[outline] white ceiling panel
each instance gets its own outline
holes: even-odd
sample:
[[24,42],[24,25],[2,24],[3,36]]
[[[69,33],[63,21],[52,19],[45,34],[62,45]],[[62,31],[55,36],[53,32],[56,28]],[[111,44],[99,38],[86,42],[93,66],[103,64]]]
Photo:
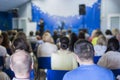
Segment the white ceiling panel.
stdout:
[[6,11],[10,10],[14,8],[16,8],[21,5],[29,1],[30,0],[0,0],[0,11]]

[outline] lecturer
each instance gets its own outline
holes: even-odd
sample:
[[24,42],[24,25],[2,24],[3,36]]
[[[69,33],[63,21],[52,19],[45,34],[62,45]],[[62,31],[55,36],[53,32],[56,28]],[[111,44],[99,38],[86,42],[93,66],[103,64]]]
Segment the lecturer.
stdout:
[[43,18],[41,18],[38,24],[40,33],[40,36],[42,36],[44,32],[44,22]]

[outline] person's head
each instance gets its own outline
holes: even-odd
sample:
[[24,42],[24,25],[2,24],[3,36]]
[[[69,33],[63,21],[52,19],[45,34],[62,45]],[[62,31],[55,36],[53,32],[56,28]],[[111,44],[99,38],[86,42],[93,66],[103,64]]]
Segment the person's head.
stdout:
[[78,39],[85,39],[85,33],[82,31],[80,31],[78,37]]
[[40,35],[40,31],[36,31],[35,33],[36,37],[38,35]]
[[33,36],[34,34],[34,32],[32,31],[30,31],[29,36]]
[[67,50],[65,49],[67,49],[69,45],[69,41],[68,37],[62,37],[60,40],[61,45],[61,49]]
[[2,32],[3,40],[2,44],[4,47],[9,48],[9,38],[7,32]]
[[11,70],[15,73],[15,77],[18,78],[22,78],[20,79],[25,78],[23,79],[28,78],[30,77],[29,73],[30,75],[30,71],[32,68],[32,61],[31,57],[27,52],[23,50],[18,50],[20,51],[16,51],[10,58],[10,66]]
[[97,36],[104,34],[98,29],[94,30],[93,29],[92,35],[93,39],[95,37],[99,37]]
[[41,17],[39,22],[41,23],[44,23],[44,19],[42,18]]
[[119,29],[115,28],[111,30],[113,31],[112,32],[113,36],[117,36],[115,35],[119,34]]
[[73,33],[72,32],[70,28],[67,32],[69,34]]
[[64,35],[66,35],[66,30],[62,30],[62,35],[66,36]]
[[54,42],[52,37],[50,33],[49,32],[45,32],[42,37],[43,41],[46,42],[53,43]]
[[112,34],[111,30],[107,29],[105,32],[106,35],[112,35]]
[[106,37],[104,35],[100,35],[98,38],[97,43],[99,45],[105,46],[107,43]]
[[107,48],[106,52],[111,51],[118,51],[119,49],[119,43],[117,39],[116,38],[112,38],[110,39],[109,39],[107,44]]
[[54,30],[54,35],[57,35],[57,30]]
[[30,53],[31,51],[30,52],[30,47],[28,43],[28,42],[21,38],[17,38],[13,41],[12,45],[14,48],[13,52],[14,51],[19,50],[24,50]]
[[77,56],[78,60],[77,58],[77,62],[79,60],[83,62],[88,61],[93,61],[94,53],[94,47],[93,46],[89,41],[85,40],[79,40],[75,43],[74,48],[74,52]]
[[23,38],[25,41],[27,39],[26,34],[24,32],[20,31],[20,33],[19,31],[15,37],[16,38]]
[[116,39],[120,42],[120,33],[116,35]]

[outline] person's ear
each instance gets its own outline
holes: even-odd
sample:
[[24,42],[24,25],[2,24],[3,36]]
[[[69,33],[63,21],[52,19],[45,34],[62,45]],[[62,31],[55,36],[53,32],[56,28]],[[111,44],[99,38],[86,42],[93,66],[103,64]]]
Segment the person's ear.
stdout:
[[77,62],[79,62],[79,59],[78,55],[74,54],[75,59],[76,57]]
[[32,63],[30,68],[33,69],[34,69],[34,64]]

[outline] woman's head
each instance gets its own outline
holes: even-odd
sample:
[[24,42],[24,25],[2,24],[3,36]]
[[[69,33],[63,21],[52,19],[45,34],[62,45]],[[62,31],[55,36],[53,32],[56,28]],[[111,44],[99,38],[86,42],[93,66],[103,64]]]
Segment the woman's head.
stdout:
[[27,41],[26,41],[22,38],[16,38],[13,42],[13,44],[12,44],[14,48],[14,50],[19,50],[17,49],[28,51],[26,52],[31,52],[30,49],[30,47]]
[[106,52],[109,51],[118,51],[119,49],[119,43],[117,39],[116,38],[112,38],[108,40],[107,48]]
[[69,45],[69,41],[68,37],[62,37],[60,40],[62,50],[63,49],[67,49]]
[[106,45],[107,41],[105,36],[104,35],[100,35],[98,38],[97,43],[99,45]]
[[51,38],[51,34],[49,32],[45,32],[42,37],[42,38],[44,42],[48,42],[53,43],[54,42],[52,36]]

